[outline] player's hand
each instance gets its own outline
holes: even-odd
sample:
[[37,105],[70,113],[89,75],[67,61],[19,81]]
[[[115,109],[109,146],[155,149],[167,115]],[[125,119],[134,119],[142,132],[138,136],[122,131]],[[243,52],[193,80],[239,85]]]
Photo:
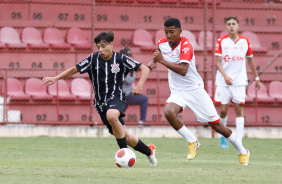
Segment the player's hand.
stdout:
[[141,94],[142,90],[142,88],[138,86],[135,86],[132,91],[132,94],[135,96],[139,96]]
[[152,61],[148,63],[147,67],[151,70],[155,68],[157,64],[157,62],[153,60]]
[[157,49],[154,53],[153,60],[156,62],[162,63],[162,62],[164,59],[160,51],[158,50]]
[[56,77],[44,77],[42,80],[42,84],[43,86],[46,82],[47,85],[51,85],[57,82],[57,81]]
[[257,91],[260,89],[261,85],[259,80],[256,80],[255,82],[255,86]]
[[224,77],[224,79],[227,85],[232,85],[233,84],[233,80],[228,76]]

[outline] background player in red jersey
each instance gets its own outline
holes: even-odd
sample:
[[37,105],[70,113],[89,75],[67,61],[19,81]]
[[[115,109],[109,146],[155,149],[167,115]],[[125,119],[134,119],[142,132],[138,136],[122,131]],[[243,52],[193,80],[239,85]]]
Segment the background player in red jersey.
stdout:
[[[238,141],[242,143],[242,140],[244,128],[244,121],[243,105],[245,104],[246,92],[246,85],[248,85],[248,81],[246,69],[246,58],[254,76],[255,76],[255,85],[257,90],[261,89],[260,88],[260,83],[259,79],[253,59],[253,54],[250,42],[247,38],[242,36],[238,34],[239,26],[239,22],[237,17],[228,17],[225,22],[228,34],[218,39],[216,48],[215,52],[216,58],[217,73],[216,74],[216,82],[217,87],[214,101],[221,104],[220,107],[220,117],[223,124],[226,125],[228,118],[227,114],[230,100],[235,104],[236,122],[236,132]],[[221,136],[221,148],[228,148],[228,144],[225,138]]]

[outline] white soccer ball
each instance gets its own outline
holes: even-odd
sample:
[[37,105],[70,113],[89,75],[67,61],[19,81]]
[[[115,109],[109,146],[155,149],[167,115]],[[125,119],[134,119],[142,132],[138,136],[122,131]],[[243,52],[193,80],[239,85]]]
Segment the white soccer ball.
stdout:
[[119,150],[118,150],[115,155],[115,162],[118,167],[124,168],[131,167],[135,164],[136,160],[136,156],[134,152],[128,148],[123,148]]

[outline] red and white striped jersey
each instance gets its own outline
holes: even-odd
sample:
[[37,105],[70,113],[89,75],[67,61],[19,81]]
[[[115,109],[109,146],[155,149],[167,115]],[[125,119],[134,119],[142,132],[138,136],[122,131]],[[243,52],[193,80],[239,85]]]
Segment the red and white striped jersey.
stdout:
[[203,81],[201,77],[198,73],[196,69],[195,58],[192,44],[190,42],[188,39],[182,36],[180,41],[178,45],[174,48],[171,48],[166,38],[160,39],[158,43],[159,49],[161,52],[165,60],[176,65],[181,65],[181,63],[188,63],[189,67],[187,72],[185,76],[180,75],[169,69],[168,70],[168,79],[171,92],[172,93],[175,91],[186,90],[184,91],[195,89],[201,87],[203,87]]
[[[253,54],[251,46],[249,39],[240,35],[239,34],[239,39],[235,42],[234,42],[230,39],[228,34],[218,39],[216,47],[215,54],[217,56],[221,56],[222,58],[221,63],[223,68],[225,72],[233,81],[233,85],[248,85],[248,82],[246,68],[246,57],[253,57]],[[223,76],[219,70],[217,70],[216,77],[216,85],[223,86],[227,86],[227,84],[226,84]]]

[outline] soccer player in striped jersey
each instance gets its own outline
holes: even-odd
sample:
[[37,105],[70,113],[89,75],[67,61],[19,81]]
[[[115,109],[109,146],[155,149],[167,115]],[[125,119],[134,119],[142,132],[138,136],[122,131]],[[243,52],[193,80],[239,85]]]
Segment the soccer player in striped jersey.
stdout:
[[150,69],[154,68],[157,63],[161,64],[168,68],[168,80],[171,93],[169,98],[167,99],[164,113],[166,118],[171,125],[179,134],[183,136],[188,143],[188,153],[187,158],[190,160],[194,159],[196,155],[196,151],[199,146],[199,142],[193,134],[184,124],[182,120],[178,115],[180,113],[184,110],[189,107],[194,113],[196,115],[197,121],[207,123],[217,132],[227,138],[234,147],[239,155],[239,163],[242,165],[248,165],[249,159],[249,152],[241,143],[237,141],[235,133],[230,129],[222,124],[212,101],[208,94],[204,89],[203,81],[196,69],[195,58],[193,47],[191,43],[188,39],[181,35],[182,31],[180,21],[175,18],[168,18],[164,24],[164,29],[166,37],[159,40],[158,45],[159,49],[155,51],[152,61],[147,65]]
[[42,80],[42,85],[46,83],[48,85],[55,84],[58,80],[67,78],[78,72],[82,74],[87,72],[88,73],[94,89],[95,95],[95,107],[100,116],[103,123],[108,128],[110,133],[115,136],[117,143],[120,148],[127,148],[127,144],[136,150],[146,155],[149,160],[150,166],[157,166],[157,160],[155,156],[155,151],[156,147],[152,144],[146,145],[134,135],[127,131],[123,118],[125,116],[124,112],[125,106],[125,95],[123,91],[123,82],[125,77],[131,70],[136,71],[140,71],[141,75],[138,84],[133,88],[132,93],[137,96],[141,94],[142,87],[146,80],[149,73],[148,67],[138,62],[123,54],[112,51],[113,46],[114,34],[111,32],[102,32],[95,37],[94,41],[96,44],[98,52],[91,54],[75,66],[68,69],[55,77],[44,77]]
[[[245,104],[246,92],[246,85],[248,85],[248,81],[246,69],[246,58],[254,76],[255,76],[255,85],[257,90],[261,89],[260,88],[260,83],[259,79],[253,59],[253,54],[251,46],[249,39],[238,34],[239,26],[239,22],[237,17],[228,17],[225,21],[226,27],[228,34],[218,39],[216,48],[215,52],[216,58],[217,71],[216,76],[216,82],[215,82],[217,86],[214,99],[215,103],[220,103],[220,116],[222,123],[226,126],[228,117],[227,114],[230,100],[235,104],[236,124],[236,132],[238,141],[242,143],[245,119],[244,120],[243,105]],[[225,138],[221,136],[221,148],[228,148],[227,142]]]

